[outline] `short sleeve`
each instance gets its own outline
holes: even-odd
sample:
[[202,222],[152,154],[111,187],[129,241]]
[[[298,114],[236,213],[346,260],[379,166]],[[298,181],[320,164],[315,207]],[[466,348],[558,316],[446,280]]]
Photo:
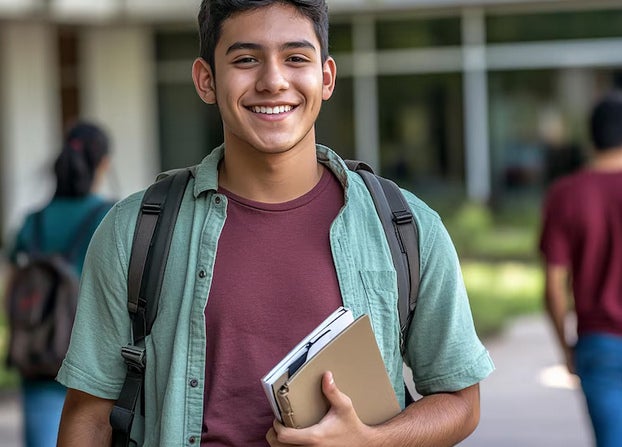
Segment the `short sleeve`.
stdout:
[[457,255],[453,244],[441,220],[437,219],[430,229],[421,235],[421,277],[419,297],[408,337],[406,360],[412,370],[417,391],[423,395],[441,392],[451,392],[461,390],[479,382],[488,376],[495,368],[487,351],[476,334],[470,307]]
[[570,262],[570,241],[562,202],[557,189],[553,188],[547,194],[543,205],[542,216],[542,225],[539,244],[540,251],[548,264],[563,265],[568,265]]
[[88,247],[81,281],[77,312],[68,352],[57,377],[58,381],[70,388],[74,388],[95,396],[108,399],[117,399],[125,378],[126,367],[121,355],[121,348],[131,341],[130,321],[127,306],[127,271],[129,251],[136,213],[124,211],[124,204],[116,204],[102,221],[95,232]]

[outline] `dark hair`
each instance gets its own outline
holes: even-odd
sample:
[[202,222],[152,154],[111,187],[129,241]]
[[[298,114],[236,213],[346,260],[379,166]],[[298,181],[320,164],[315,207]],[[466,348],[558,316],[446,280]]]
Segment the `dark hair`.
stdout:
[[87,195],[91,190],[96,170],[109,151],[109,139],[103,130],[94,124],[85,122],[79,122],[70,128],[66,134],[62,149],[55,162],[54,167],[57,183],[55,197],[81,197]]
[[622,147],[622,91],[612,91],[607,94],[597,103],[592,112],[590,123],[591,137],[597,151],[604,151]]
[[309,19],[313,24],[315,32],[320,44],[322,63],[328,58],[328,8],[325,0],[202,0],[198,16],[198,21],[200,40],[200,57],[206,61],[214,71],[214,58],[215,48],[221,35],[222,23],[236,13],[264,7],[279,3],[294,6],[301,14]]

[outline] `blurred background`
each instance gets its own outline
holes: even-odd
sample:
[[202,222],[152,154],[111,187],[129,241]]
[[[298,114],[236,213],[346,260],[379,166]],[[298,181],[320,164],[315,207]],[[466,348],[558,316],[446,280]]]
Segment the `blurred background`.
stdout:
[[[622,85],[622,0],[328,0],[331,16],[330,51],[339,65],[337,87],[333,98],[325,103],[317,127],[318,141],[333,148],[344,157],[365,159],[384,175],[410,189],[440,212],[458,249],[478,331],[485,340],[497,340],[508,322],[520,315],[541,315],[542,280],[537,249],[540,201],[550,181],[581,166],[590,156],[586,121],[592,103],[605,91]],[[146,186],[160,170],[195,164],[223,139],[217,108],[205,106],[196,95],[189,72],[199,50],[195,19],[200,0],[0,0],[0,234],[4,245],[29,209],[46,201],[53,194],[51,167],[64,128],[79,117],[99,122],[113,137],[113,169],[104,192],[117,199]],[[0,390],[15,387],[16,376],[0,369]],[[4,320],[0,320],[0,350],[4,349],[6,330]],[[550,362],[558,360],[552,348]]]

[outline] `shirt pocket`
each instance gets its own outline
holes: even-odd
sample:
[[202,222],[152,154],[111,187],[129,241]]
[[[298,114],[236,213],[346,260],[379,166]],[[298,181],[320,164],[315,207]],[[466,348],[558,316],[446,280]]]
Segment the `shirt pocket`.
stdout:
[[379,348],[392,381],[396,380],[393,373],[398,370],[401,365],[401,358],[399,350],[399,318],[397,312],[397,277],[394,270],[359,270],[363,290],[365,305],[369,314]]
[[399,337],[399,327],[397,309],[397,280],[395,271],[386,270],[384,271],[359,271],[367,308],[371,319],[375,335],[382,352],[391,352],[396,341],[396,337]]

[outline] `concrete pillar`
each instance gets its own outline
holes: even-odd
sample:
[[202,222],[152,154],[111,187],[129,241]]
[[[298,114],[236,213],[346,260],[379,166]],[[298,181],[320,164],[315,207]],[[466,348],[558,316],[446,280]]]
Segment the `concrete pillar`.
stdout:
[[108,182],[104,187],[104,192],[119,199],[132,192],[142,189],[152,182],[160,167],[157,132],[157,98],[155,65],[152,34],[149,29],[137,26],[123,27],[96,27],[83,31],[81,38],[80,58],[81,64],[80,80],[83,117],[98,122],[109,131],[113,145],[112,171]]
[[355,135],[355,158],[365,161],[378,171],[380,163],[380,145],[378,111],[377,73],[375,50],[375,31],[373,17],[361,17],[355,19],[353,25],[353,39],[354,45],[353,64],[354,86],[354,113]]
[[490,198],[491,189],[488,106],[488,93],[485,45],[485,24],[484,11],[479,8],[464,9],[462,19],[463,51],[463,77],[464,111],[467,197],[476,201],[485,202]]
[[52,195],[54,182],[52,164],[59,147],[61,139],[56,30],[53,26],[41,23],[10,22],[0,25],[0,147],[2,151],[1,173],[2,191],[2,228],[5,235],[14,230],[21,222],[26,212],[34,207],[42,204]]

